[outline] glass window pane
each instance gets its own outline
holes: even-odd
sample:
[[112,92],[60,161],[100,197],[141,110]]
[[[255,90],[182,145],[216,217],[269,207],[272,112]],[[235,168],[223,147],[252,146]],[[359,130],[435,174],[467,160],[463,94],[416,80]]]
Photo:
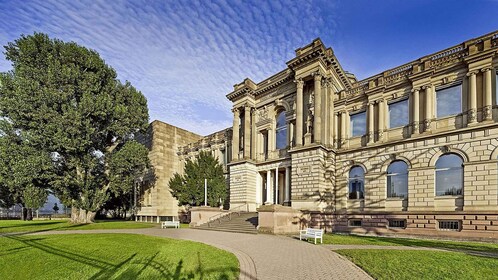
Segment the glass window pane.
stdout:
[[403,161],[395,161],[388,166],[387,175],[387,197],[400,197],[405,198],[408,194],[408,165]]
[[409,121],[409,117],[408,100],[404,100],[390,104],[389,105],[389,122],[390,120],[389,127],[392,128],[399,127],[407,125]]
[[349,190],[349,198],[352,199],[360,199],[364,198],[364,171],[362,167],[356,166],[350,169],[348,182]]
[[463,185],[463,161],[459,155],[453,154],[445,154],[440,157],[436,163],[436,196],[449,195],[462,195]]
[[438,118],[447,116],[454,115],[461,113],[462,109],[461,108],[461,85],[451,87],[439,90],[436,92],[437,114]]
[[455,154],[444,154],[446,155],[442,155],[436,162],[436,169],[447,168],[457,167],[461,167],[463,163],[463,161],[460,156],[459,156]]
[[351,122],[351,133],[352,137],[361,136],[366,134],[366,112],[362,112],[350,116]]
[[287,146],[287,124],[285,115],[285,111],[284,111],[280,113],[279,114],[277,118],[276,131],[276,148],[279,149],[285,149]]

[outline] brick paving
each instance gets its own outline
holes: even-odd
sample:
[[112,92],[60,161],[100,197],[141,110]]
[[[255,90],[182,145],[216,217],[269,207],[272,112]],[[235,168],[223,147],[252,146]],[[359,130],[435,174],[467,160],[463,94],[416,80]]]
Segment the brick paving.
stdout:
[[346,279],[350,280],[359,279],[372,279],[369,275],[354,264],[325,246],[316,245],[284,236],[246,234],[211,231],[205,231],[189,229],[169,229],[150,228],[144,229],[100,230],[45,232],[40,234],[62,234],[81,233],[85,234],[96,233],[131,233],[196,241],[211,245],[230,252],[238,258],[240,265],[240,279],[270,279]]

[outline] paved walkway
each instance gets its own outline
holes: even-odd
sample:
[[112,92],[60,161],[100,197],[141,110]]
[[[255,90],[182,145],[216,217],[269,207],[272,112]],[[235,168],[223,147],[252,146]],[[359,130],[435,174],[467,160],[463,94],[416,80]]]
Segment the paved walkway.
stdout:
[[373,245],[332,245],[326,244],[328,245],[321,245],[331,250],[338,250],[351,249],[356,250],[361,249],[394,250],[409,250],[430,251],[448,251],[442,249],[426,247],[404,246],[395,246]]
[[240,279],[261,279],[265,280],[274,279],[372,279],[369,275],[354,264],[325,246],[320,246],[283,236],[265,235],[260,234],[256,235],[187,229],[169,229],[147,228],[149,229],[109,230],[52,231],[34,234],[64,234],[79,233],[83,234],[98,233],[131,233],[196,241],[211,245],[230,252],[238,258],[240,265]]

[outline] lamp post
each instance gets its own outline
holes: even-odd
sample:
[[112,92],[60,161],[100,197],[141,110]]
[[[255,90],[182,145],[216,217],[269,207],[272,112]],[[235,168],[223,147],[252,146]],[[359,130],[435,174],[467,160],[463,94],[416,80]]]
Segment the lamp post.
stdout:
[[204,200],[205,198],[204,202],[204,206],[207,206],[207,179],[205,179],[205,185],[204,190],[205,188]]

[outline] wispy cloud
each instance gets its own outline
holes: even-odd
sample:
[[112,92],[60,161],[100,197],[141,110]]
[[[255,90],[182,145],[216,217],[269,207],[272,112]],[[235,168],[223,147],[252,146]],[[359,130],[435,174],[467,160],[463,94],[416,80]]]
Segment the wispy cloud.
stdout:
[[[282,1],[137,1],[49,1],[9,1],[0,3],[0,45],[18,38],[21,33],[30,34],[35,31],[47,33],[53,37],[76,42],[98,51],[107,62],[117,70],[120,79],[130,81],[148,97],[151,119],[158,119],[201,134],[207,134],[231,125],[230,103],[225,97],[234,84],[248,77],[257,81],[285,68],[285,62],[293,57],[293,50],[309,42],[323,33],[324,22],[316,5],[311,2]],[[11,65],[1,57],[0,62],[0,71],[8,70]]]

